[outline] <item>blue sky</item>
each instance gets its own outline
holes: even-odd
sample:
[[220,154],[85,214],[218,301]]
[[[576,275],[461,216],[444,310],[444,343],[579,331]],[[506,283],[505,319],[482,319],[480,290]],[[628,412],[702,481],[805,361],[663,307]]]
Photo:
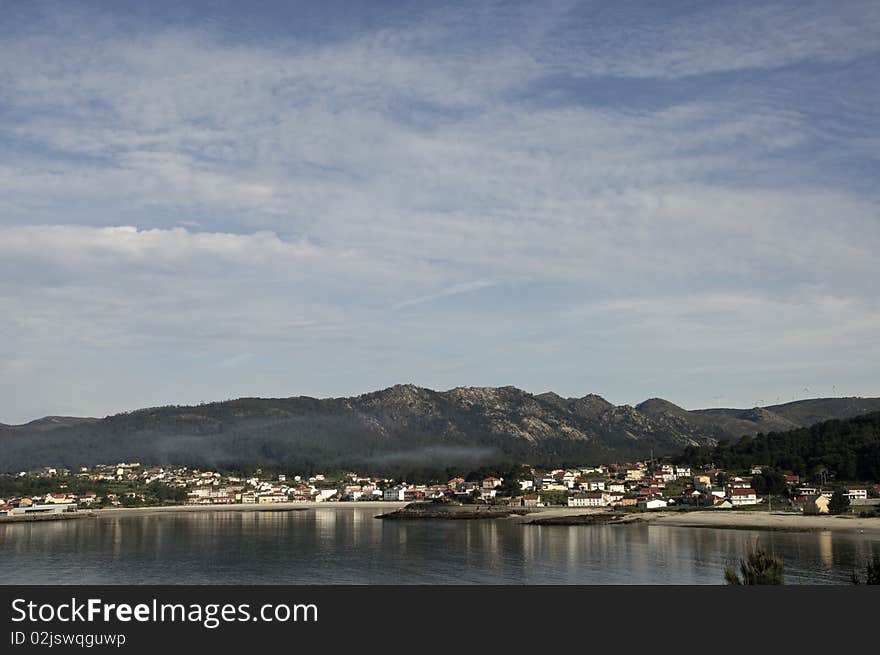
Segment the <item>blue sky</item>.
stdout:
[[145,406],[252,396],[343,396],[405,382],[436,388],[509,384],[571,396],[598,393],[619,404],[659,395],[687,407],[750,406],[824,395],[880,395],[880,301],[876,289],[880,227],[877,181],[880,165],[880,6],[876,2],[388,3],[304,3],[4,3],[0,52],[0,421],[14,424],[46,414],[100,415]]

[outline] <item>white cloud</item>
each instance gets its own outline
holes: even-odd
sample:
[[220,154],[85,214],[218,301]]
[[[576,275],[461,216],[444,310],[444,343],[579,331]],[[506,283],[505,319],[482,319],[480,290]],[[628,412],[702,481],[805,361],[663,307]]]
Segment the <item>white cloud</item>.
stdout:
[[[122,34],[112,20],[96,20],[88,13],[63,34],[49,23],[0,33],[0,143],[11,153],[0,165],[0,367],[16,380],[0,413],[26,418],[47,378],[66,360],[42,412],[120,409],[148,402],[255,393],[358,391],[408,378],[434,385],[520,383],[585,393],[610,388],[624,400],[665,393],[666,383],[693,399],[700,392],[663,376],[692,345],[708,354],[721,335],[726,358],[769,367],[821,366],[840,334],[851,344],[839,361],[867,380],[854,352],[870,350],[878,311],[872,301],[880,227],[876,192],[868,189],[877,119],[865,108],[871,84],[826,93],[796,66],[847,67],[878,50],[871,5],[834,13],[816,4],[798,11],[756,6],[743,13],[724,6],[672,19],[613,11],[586,20],[571,2],[551,7],[478,8],[464,16],[436,9],[420,20],[319,43],[293,39],[232,40],[211,29],[147,27]],[[709,74],[759,70],[771,77],[745,84],[665,96],[669,82]],[[656,84],[656,102],[641,103],[622,86],[614,102],[592,102],[610,74]],[[655,356],[640,348],[653,330],[667,340]],[[101,383],[67,397],[83,370]],[[604,355],[585,344],[581,320],[605,347]],[[635,385],[613,371],[642,376],[660,388]],[[575,77],[588,82],[582,91],[561,88]],[[108,356],[131,372],[105,370]],[[575,305],[590,310],[579,316],[564,309]],[[605,368],[585,375],[585,361]],[[161,384],[163,369],[179,379]]]

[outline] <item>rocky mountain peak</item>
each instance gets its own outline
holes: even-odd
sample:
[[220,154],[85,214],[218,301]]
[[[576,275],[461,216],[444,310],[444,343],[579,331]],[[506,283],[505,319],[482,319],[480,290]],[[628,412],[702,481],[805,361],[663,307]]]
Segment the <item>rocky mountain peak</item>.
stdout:
[[664,414],[678,416],[685,416],[688,412],[683,408],[671,402],[664,399],[655,397],[638,404],[635,408],[642,413],[651,416],[658,416]]

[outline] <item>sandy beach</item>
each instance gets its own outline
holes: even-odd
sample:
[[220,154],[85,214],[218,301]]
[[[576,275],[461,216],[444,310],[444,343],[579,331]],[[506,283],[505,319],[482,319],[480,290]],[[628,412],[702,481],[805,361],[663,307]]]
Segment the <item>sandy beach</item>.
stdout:
[[[774,513],[747,511],[716,510],[718,511],[672,512],[645,512],[626,514],[621,523],[649,522],[653,524],[683,527],[700,527],[726,529],[757,529],[799,531],[829,530],[859,532],[880,538],[880,518],[861,518],[847,515],[839,516],[824,515],[816,516],[780,512]],[[510,518],[522,523],[529,523],[532,519],[557,518],[587,515],[601,515],[607,511],[591,508],[548,508],[527,516]]]
[[837,530],[857,532],[862,531],[873,536],[880,536],[880,518],[863,518],[847,515],[832,516],[826,515],[806,515],[791,513],[770,513],[746,511],[732,511],[721,510],[680,513],[644,513],[639,515],[642,519],[660,524],[687,527],[705,527],[718,528],[765,529],[795,531],[804,530]]

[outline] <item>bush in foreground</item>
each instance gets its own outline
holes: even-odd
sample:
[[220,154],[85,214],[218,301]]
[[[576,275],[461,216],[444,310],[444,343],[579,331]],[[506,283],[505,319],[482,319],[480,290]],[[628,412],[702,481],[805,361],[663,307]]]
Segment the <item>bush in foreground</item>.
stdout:
[[783,560],[773,555],[762,548],[756,546],[747,555],[746,559],[739,560],[739,574],[731,565],[725,566],[724,577],[726,585],[783,585]]
[[[867,562],[865,569],[865,584],[872,585],[880,585],[880,555],[875,554],[871,561]],[[861,578],[857,573],[853,572],[852,577],[853,584],[861,584]]]

